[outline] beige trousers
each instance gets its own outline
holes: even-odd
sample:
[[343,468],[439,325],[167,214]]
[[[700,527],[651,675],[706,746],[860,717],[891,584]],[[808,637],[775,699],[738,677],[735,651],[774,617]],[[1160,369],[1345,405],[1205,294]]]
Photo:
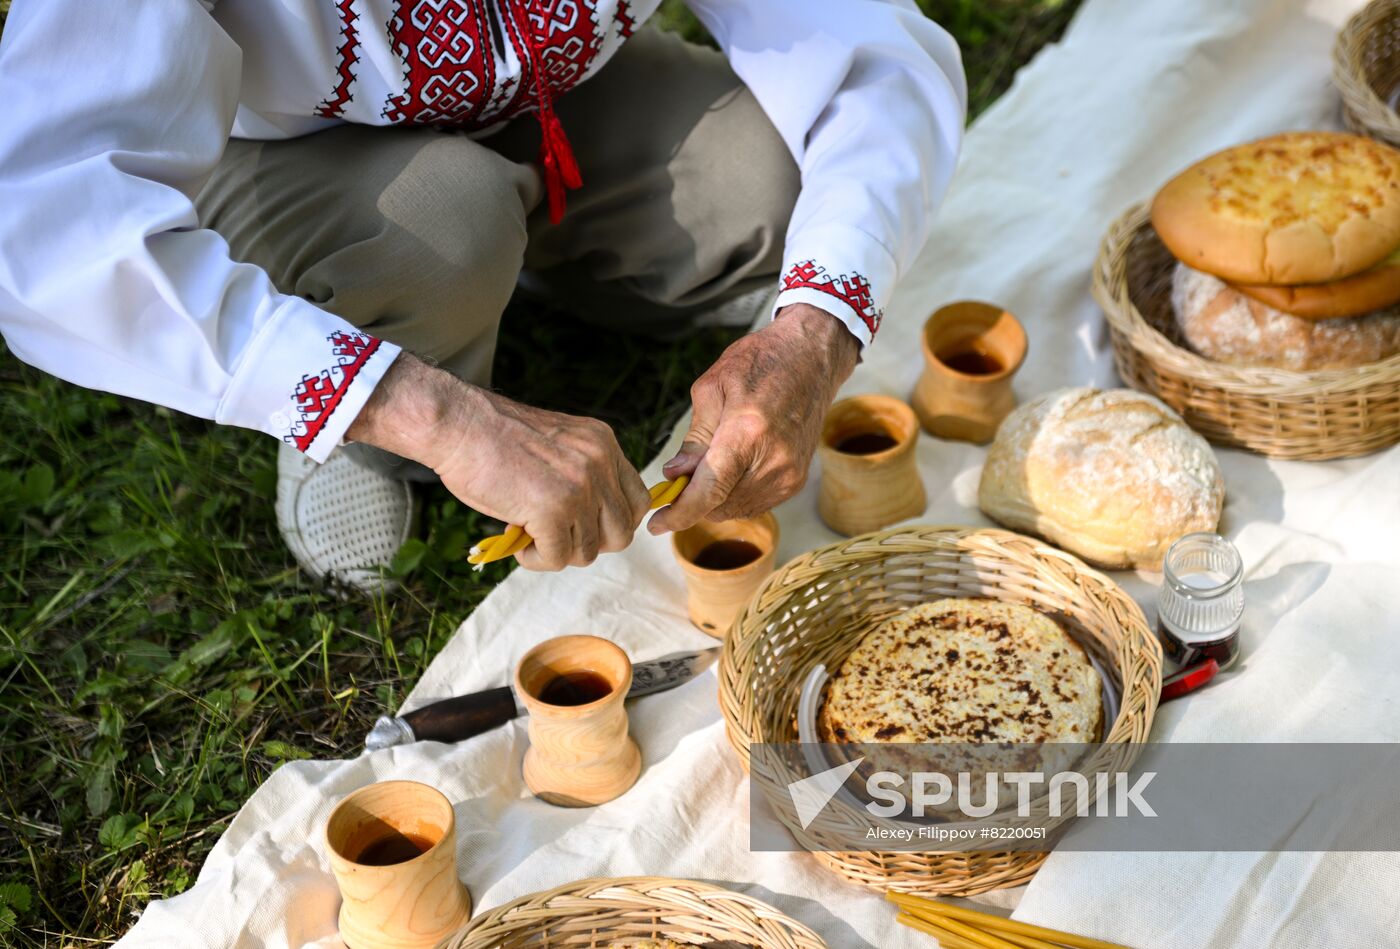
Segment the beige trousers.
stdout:
[[226,237],[234,258],[263,267],[280,291],[301,296],[475,383],[488,385],[500,318],[524,267],[580,317],[622,328],[667,332],[683,327],[701,308],[771,280],[780,267],[783,237],[799,185],[797,167],[774,129],[720,54],[655,31],[643,29],[594,77],[558,100],[557,108],[581,169],[583,187],[568,194],[568,209],[560,225],[550,225],[534,160],[539,141],[538,125],[529,115],[480,141],[451,130],[347,126],[292,140],[271,142],[233,141],[197,201],[201,222]]

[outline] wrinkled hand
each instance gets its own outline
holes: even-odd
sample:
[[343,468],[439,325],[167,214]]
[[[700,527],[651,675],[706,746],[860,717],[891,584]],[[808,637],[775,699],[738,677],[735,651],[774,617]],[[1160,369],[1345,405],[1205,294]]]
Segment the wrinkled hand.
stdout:
[[654,534],[685,529],[703,518],[722,520],[760,515],[798,492],[804,485],[826,413],[839,388],[857,364],[859,342],[837,319],[815,306],[796,304],[784,308],[769,326],[735,342],[691,388],[694,415],[680,453],[662,469],[668,478],[692,473],[692,480],[677,502],[653,516],[648,529]]
[[503,522],[522,526],[535,541],[517,556],[522,566],[536,570],[559,570],[568,565],[586,566],[600,553],[625,549],[649,507],[650,497],[637,472],[625,458],[610,427],[601,421],[529,407],[459,380],[404,353],[395,362],[347,434],[430,466],[454,495],[473,508]]

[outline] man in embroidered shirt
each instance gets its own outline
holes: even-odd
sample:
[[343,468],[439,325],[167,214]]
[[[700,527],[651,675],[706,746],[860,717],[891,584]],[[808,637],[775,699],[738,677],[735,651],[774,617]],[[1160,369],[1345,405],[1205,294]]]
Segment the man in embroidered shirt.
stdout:
[[279,438],[278,524],[303,567],[371,587],[413,521],[407,480],[433,474],[469,506],[527,529],[536,542],[519,556],[526,568],[557,569],[627,546],[649,499],[606,424],[519,405],[488,389],[498,321],[516,288],[561,299],[582,318],[657,334],[716,319],[774,318],[736,343],[694,384],[692,429],[665,474],[693,474],[681,500],[651,519],[654,533],[767,510],[803,484],[826,407],[876,332],[898,275],[916,257],[956,160],[966,96],[955,43],[907,0],[690,0],[724,54],[639,28],[659,0],[172,0],[140,5],[15,0],[0,48],[0,208],[0,328],[16,356],[77,383],[137,397]]

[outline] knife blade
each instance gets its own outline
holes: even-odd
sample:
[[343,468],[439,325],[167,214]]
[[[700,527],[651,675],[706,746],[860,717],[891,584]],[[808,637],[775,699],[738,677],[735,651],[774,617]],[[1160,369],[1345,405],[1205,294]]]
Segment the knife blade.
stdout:
[[[437,701],[398,717],[384,716],[379,718],[365,739],[365,751],[374,751],[418,741],[457,742],[495,728],[526,714],[510,685]],[[717,660],[722,647],[716,646],[705,650],[680,652],[634,665],[628,699],[664,691],[680,685],[701,674]]]

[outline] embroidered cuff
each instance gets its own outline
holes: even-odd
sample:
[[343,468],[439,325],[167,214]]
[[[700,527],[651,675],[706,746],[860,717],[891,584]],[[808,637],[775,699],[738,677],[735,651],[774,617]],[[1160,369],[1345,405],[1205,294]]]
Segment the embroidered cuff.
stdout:
[[783,307],[795,303],[807,303],[831,313],[843,322],[864,346],[872,342],[883,318],[885,304],[891,294],[896,275],[893,259],[876,241],[856,229],[825,228],[812,233],[795,235],[789,242],[786,257],[788,261],[780,280],[780,291],[775,302],[774,314]]
[[342,438],[401,348],[361,332],[342,319],[297,298],[290,298],[276,311],[244,353],[216,415],[217,422],[260,430],[279,438],[321,463]]

